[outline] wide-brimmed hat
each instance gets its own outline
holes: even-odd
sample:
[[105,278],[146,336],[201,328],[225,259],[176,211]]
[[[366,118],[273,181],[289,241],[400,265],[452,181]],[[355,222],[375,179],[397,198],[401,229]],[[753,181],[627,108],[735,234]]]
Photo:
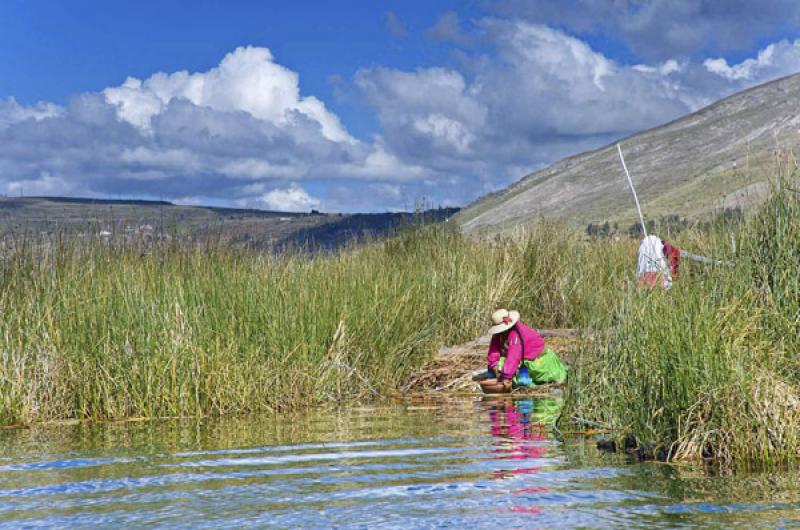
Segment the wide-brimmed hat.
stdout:
[[493,313],[491,318],[494,325],[489,330],[489,334],[494,335],[505,331],[513,327],[519,321],[520,315],[518,311],[509,311],[505,309],[499,309]]

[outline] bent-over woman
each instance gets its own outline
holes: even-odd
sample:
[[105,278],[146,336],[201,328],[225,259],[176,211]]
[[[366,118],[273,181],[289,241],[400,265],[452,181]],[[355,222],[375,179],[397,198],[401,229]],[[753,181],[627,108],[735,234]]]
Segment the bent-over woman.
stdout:
[[531,386],[535,384],[554,383],[564,383],[567,375],[566,368],[554,351],[547,347],[544,340],[535,329],[531,328],[520,322],[520,314],[516,311],[509,311],[505,309],[498,309],[492,316],[493,325],[488,332],[492,335],[487,356],[488,364],[488,375],[515,386]]

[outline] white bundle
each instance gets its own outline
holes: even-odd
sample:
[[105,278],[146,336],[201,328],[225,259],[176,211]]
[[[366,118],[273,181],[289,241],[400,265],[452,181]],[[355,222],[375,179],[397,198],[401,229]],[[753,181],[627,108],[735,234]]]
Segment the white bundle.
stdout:
[[658,236],[652,235],[648,235],[641,242],[638,252],[638,261],[637,272],[640,277],[648,273],[661,273],[663,276],[663,285],[665,289],[669,289],[672,285],[672,281],[669,267],[663,249],[663,242]]

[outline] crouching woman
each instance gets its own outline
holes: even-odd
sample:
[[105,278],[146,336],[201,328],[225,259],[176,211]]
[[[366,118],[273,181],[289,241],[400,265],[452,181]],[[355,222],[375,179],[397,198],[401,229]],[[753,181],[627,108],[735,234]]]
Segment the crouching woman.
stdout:
[[530,386],[547,383],[562,383],[567,379],[566,367],[554,352],[546,346],[544,340],[537,331],[520,322],[520,313],[501,309],[492,314],[493,325],[488,332],[492,335],[488,352],[488,369],[487,376],[493,376],[506,385],[521,386]]

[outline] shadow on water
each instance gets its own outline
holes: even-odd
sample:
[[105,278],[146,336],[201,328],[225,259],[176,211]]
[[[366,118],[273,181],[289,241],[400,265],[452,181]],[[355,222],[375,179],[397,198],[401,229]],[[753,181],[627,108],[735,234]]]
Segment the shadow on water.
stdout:
[[787,472],[724,478],[705,476],[701,468],[632,463],[623,457],[597,453],[592,439],[572,438],[559,442],[549,429],[560,407],[556,400],[459,398],[400,402],[387,405],[292,415],[263,415],[197,420],[170,420],[38,428],[0,433],[0,526],[96,527],[101,526],[335,528],[494,527],[771,527],[800,525],[797,473]]

